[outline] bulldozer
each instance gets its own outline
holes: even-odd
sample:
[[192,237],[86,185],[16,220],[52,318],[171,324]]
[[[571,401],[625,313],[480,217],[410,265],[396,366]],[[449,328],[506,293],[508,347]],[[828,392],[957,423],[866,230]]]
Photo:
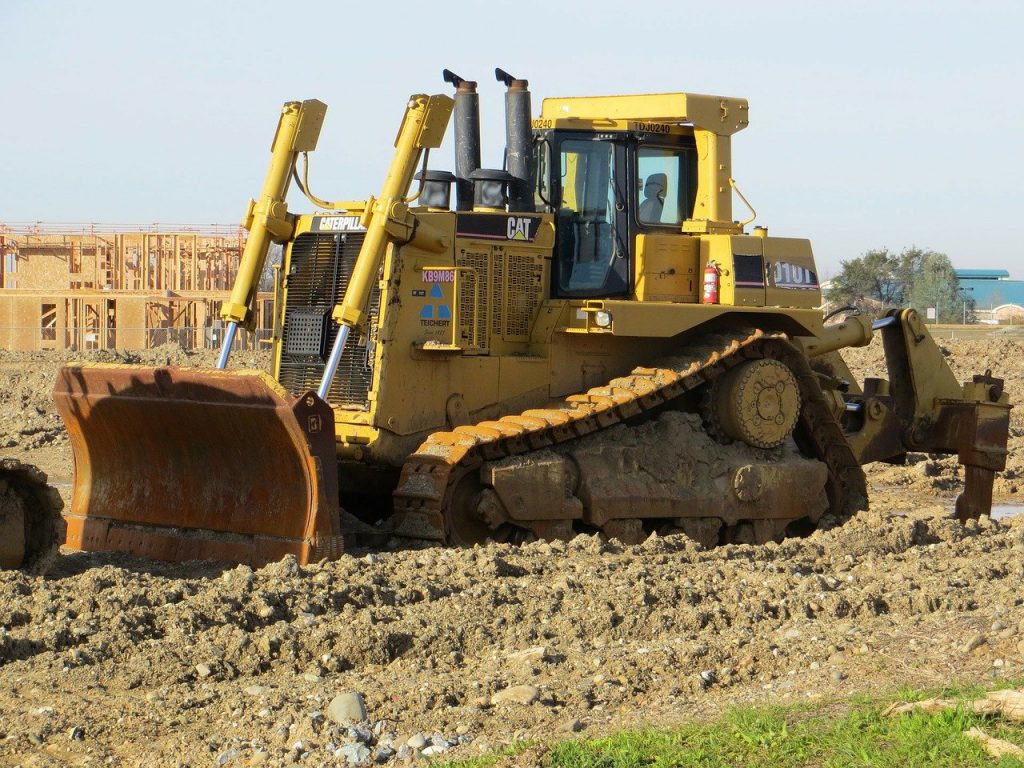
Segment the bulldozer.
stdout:
[[[959,384],[917,311],[899,308],[877,319],[853,313],[840,320],[825,317],[817,268],[808,239],[776,236],[733,217],[734,196],[746,203],[732,175],[731,138],[749,125],[746,99],[685,92],[545,99],[534,118],[528,82],[497,69],[505,94],[506,131],[503,169],[482,168],[478,84],[444,70],[454,93],[409,97],[380,195],[359,200],[328,201],[313,194],[308,167],[328,109],[317,99],[283,104],[262,192],[245,210],[247,240],[234,288],[221,306],[222,341],[216,369],[83,364],[62,367],[53,394],[68,429],[76,463],[66,542],[74,550],[126,552],[166,560],[210,559],[259,565],[291,554],[303,563],[394,540],[463,546],[598,533],[632,544],[655,532],[686,534],[704,545],[767,542],[813,530],[825,514],[840,519],[868,506],[864,463],[904,461],[908,451],[957,455],[965,474],[955,513],[964,521],[990,512],[994,473],[1005,467],[1010,404],[1002,382],[988,371]],[[274,288],[273,374],[228,367],[237,329],[253,327],[256,286],[272,242],[284,246]],[[857,382],[838,352],[867,343],[881,333],[889,377]],[[431,168],[430,151],[440,147],[454,114],[455,172]],[[314,207],[312,214],[288,211],[286,197],[293,183]]]

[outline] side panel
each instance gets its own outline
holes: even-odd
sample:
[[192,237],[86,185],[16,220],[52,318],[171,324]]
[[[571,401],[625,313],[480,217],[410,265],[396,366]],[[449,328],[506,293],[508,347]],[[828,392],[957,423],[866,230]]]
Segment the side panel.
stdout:
[[638,301],[675,301],[693,303],[699,300],[700,276],[698,272],[699,256],[699,244],[696,238],[680,234],[660,233],[641,233],[636,236],[635,294]]
[[764,250],[768,283],[766,298],[769,305],[784,307],[816,307],[821,305],[821,292],[810,243],[807,239],[781,238],[764,238]]
[[701,239],[701,259],[699,267],[701,276],[710,260],[719,269],[719,304],[742,307],[759,307],[765,305],[765,289],[762,238],[750,236],[716,235],[703,235]]
[[[537,355],[533,332],[548,286],[553,233],[550,217],[507,214],[417,213],[425,223],[448,234],[454,248],[433,254],[408,245],[390,249],[385,265],[386,284],[382,294],[382,311],[375,370],[380,373],[371,395],[374,426],[381,432],[376,445],[370,447],[371,454],[381,458],[381,450],[391,458],[397,446],[430,431],[453,427],[453,418],[465,413],[473,421],[529,407],[546,398],[551,368],[544,349]],[[339,423],[339,435],[344,441],[346,426]],[[347,418],[341,411],[338,422]]]

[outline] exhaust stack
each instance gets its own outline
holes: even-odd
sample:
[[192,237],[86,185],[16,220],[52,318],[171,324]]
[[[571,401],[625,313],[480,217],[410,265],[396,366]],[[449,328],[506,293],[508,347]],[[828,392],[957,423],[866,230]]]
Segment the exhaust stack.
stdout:
[[456,184],[456,210],[463,211],[472,210],[474,201],[474,183],[470,175],[481,166],[481,158],[479,114],[479,99],[476,82],[465,80],[450,70],[444,69],[442,74],[444,81],[453,85],[456,89],[454,100]]
[[535,206],[533,193],[534,183],[532,161],[533,141],[531,123],[531,98],[527,80],[516,78],[500,68],[495,68],[495,78],[506,86],[506,163],[508,171],[514,178],[509,191],[509,211],[535,211]]

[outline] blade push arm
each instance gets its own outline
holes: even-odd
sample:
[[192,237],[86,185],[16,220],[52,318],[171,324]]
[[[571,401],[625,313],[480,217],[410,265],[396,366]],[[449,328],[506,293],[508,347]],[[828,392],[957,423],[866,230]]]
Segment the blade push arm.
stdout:
[[238,325],[250,326],[254,319],[252,305],[271,241],[284,242],[291,237],[294,227],[294,217],[288,213],[285,200],[298,153],[315,150],[327,106],[316,99],[300,102],[288,102],[284,104],[271,150],[271,160],[259,199],[250,201],[242,224],[249,232],[230,297],[221,307],[221,317],[228,325],[217,367],[225,368]]

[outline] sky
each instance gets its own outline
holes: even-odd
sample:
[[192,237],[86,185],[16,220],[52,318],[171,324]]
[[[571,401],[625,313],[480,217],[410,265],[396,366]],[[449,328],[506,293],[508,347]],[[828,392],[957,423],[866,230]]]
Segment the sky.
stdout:
[[[496,65],[530,82],[536,114],[542,97],[680,91],[744,97],[750,101],[750,127],[733,138],[733,176],[771,235],[810,238],[823,279],[869,249],[920,247],[947,253],[957,267],[1004,268],[1024,279],[1024,247],[1017,231],[1022,218],[1024,83],[1024,4],[1018,0],[961,2],[658,2],[401,2],[237,2],[230,0],[151,2],[0,0],[4,78],[0,140],[0,222],[53,222],[235,224],[260,188],[280,107],[284,101],[317,98],[330,105],[319,145],[310,163],[311,190],[322,199],[351,199],[379,193],[407,96],[413,93],[451,93],[440,74],[445,67],[480,83],[484,166],[500,167],[503,149],[503,87],[492,78]],[[453,168],[451,139],[431,156],[431,168]],[[288,200],[294,212],[311,207],[295,190]]]

